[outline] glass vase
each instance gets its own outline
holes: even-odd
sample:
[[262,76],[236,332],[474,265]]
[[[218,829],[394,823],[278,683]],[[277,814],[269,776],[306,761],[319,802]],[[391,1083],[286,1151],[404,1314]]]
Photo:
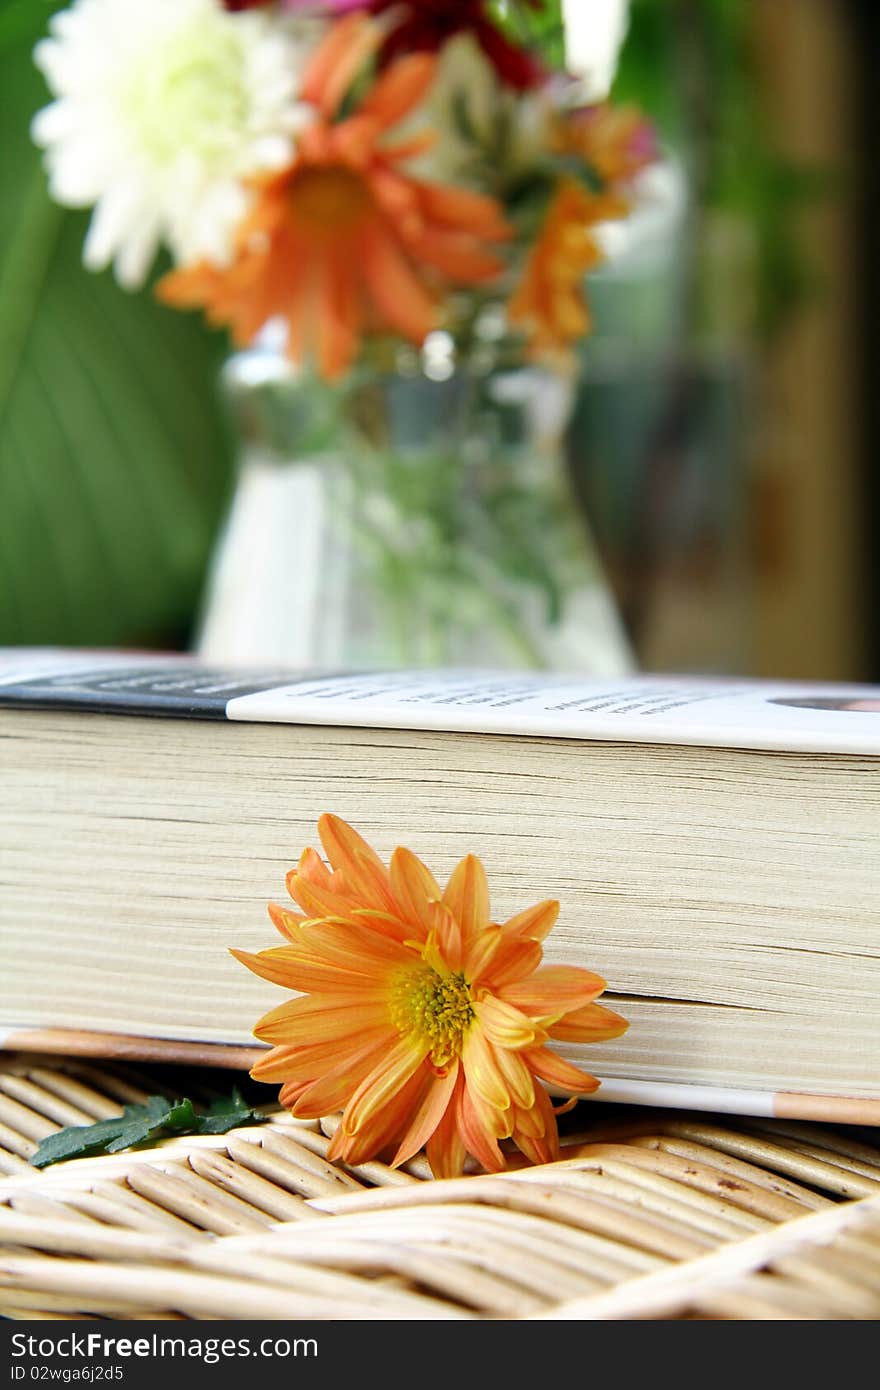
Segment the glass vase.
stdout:
[[341,384],[328,384],[292,366],[269,342],[235,356],[227,364],[223,379],[241,447],[238,483],[212,565],[200,628],[199,653],[211,661],[345,669],[420,667],[539,668],[616,675],[632,668],[631,654],[589,533],[567,477],[563,444],[572,398],[572,383],[562,376],[488,354],[457,363],[450,339],[438,333],[420,353],[362,365]]

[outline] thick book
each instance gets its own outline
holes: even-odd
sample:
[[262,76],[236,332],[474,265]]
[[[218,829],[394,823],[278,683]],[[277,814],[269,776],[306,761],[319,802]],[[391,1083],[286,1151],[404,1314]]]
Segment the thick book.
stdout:
[[241,969],[226,948],[258,950],[274,943],[265,904],[284,899],[284,881],[325,810],[344,816],[386,858],[399,843],[418,852],[441,880],[467,851],[486,863],[496,921],[550,896],[563,904],[559,922],[545,944],[545,959],[593,968],[608,981],[607,1003],[631,1022],[623,1038],[587,1048],[561,1047],[602,1079],[600,1098],[880,1125],[880,688],[661,677],[595,681],[568,675],[455,672],[303,673],[217,670],[180,657],[11,650],[0,653],[0,1037],[6,1047],[246,1065],[258,1054],[251,1027],[283,994]]

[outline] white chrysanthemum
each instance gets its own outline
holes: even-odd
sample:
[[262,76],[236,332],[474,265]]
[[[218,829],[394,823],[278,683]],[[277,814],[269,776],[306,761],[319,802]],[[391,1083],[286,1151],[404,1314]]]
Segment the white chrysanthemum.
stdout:
[[67,206],[95,206],[83,255],[89,269],[100,269],[114,261],[117,279],[130,288],[142,283],[161,241],[166,241],[177,263],[205,258],[222,265],[231,257],[234,230],[250,204],[246,178],[284,166],[293,156],[295,135],[309,119],[309,109],[298,103],[298,78],[311,46],[300,28],[263,13],[229,14],[217,0],[80,0],[51,20],[50,37],[37,44],[34,56],[57,100],[37,114],[32,128],[35,141],[45,147],[52,196]]

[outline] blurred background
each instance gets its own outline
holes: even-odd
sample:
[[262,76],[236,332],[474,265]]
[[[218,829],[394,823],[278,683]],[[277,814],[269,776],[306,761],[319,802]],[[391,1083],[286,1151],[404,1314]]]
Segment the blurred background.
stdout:
[[[612,258],[591,281],[596,330],[581,350],[578,398],[566,448],[624,620],[642,668],[847,680],[880,678],[880,572],[873,530],[880,500],[873,457],[880,421],[873,311],[879,284],[872,236],[877,190],[873,56],[880,26],[876,7],[853,0],[633,0],[611,94],[642,106],[660,132],[667,161],[655,170],[641,212],[621,230]],[[218,382],[227,342],[196,322],[80,267],[87,216],[52,204],[28,125],[48,93],[29,56],[54,8],[48,0],[0,1],[0,643],[182,648],[191,643],[208,561],[234,484],[235,440]]]

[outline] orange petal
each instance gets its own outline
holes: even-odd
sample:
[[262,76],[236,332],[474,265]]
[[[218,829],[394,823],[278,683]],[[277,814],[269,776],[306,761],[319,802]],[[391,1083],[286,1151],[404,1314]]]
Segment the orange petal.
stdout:
[[591,1002],[605,989],[605,981],[591,972],[576,966],[543,965],[527,979],[504,986],[499,992],[504,999],[529,1014],[556,1020],[564,1014]]
[[[309,344],[313,336],[313,316],[311,290],[305,275],[300,275],[286,296],[283,306],[279,306],[287,325],[286,355],[290,361],[298,365],[303,364],[306,360]],[[290,876],[288,876],[288,891],[290,891]]]
[[335,161],[355,169],[363,172],[373,161],[376,148],[377,129],[375,120],[358,113],[332,128],[332,148]]
[[533,1077],[523,1060],[521,1054],[504,1048],[493,1048],[495,1062],[504,1079],[514,1107],[529,1109],[534,1103],[535,1087]]
[[298,1118],[319,1118],[342,1108],[364,1083],[364,1078],[371,1076],[389,1054],[389,1039],[387,1034],[378,1040],[372,1039],[356,1052],[346,1056],[335,1066],[324,1072],[303,1091],[296,1102],[293,1112]]
[[493,197],[456,186],[419,182],[420,200],[427,216],[431,220],[462,231],[467,231],[484,239],[507,240],[511,235],[511,229],[504,218],[501,206]]
[[424,98],[435,76],[437,64],[436,56],[428,53],[415,53],[400,59],[387,68],[374,84],[371,92],[359,109],[359,115],[372,117],[379,130],[384,130],[397,123]]
[[471,1026],[465,1036],[461,1054],[469,1092],[480,1097],[486,1107],[494,1111],[504,1111],[510,1107],[511,1099],[506,1082],[495,1061],[495,1055],[482,1028]]
[[532,1165],[539,1166],[557,1162],[560,1156],[559,1149],[558,1131],[554,1131],[539,1138],[533,1138],[518,1129],[512,1137],[517,1146]]
[[312,56],[300,83],[300,99],[318,106],[327,117],[334,114],[360,68],[377,48],[382,38],[382,32],[363,13],[354,13],[334,22]]
[[456,917],[460,925],[466,953],[473,938],[489,926],[489,892],[485,871],[480,860],[468,854],[458,865],[451,876],[443,895],[443,901]]
[[392,1144],[398,1142],[411,1116],[420,1106],[432,1074],[423,1062],[402,1085],[398,1092],[390,1097],[387,1104],[373,1111],[369,1119],[362,1124],[355,1133],[347,1125],[349,1106],[345,1111],[326,1156],[332,1161],[339,1158],[350,1165],[363,1162],[380,1154]]
[[299,159],[306,164],[323,164],[333,160],[335,141],[335,128],[323,121],[316,121],[300,132],[297,142]]
[[443,966],[452,971],[459,971],[462,967],[463,954],[461,933],[458,921],[452,912],[442,903],[432,903],[429,909],[429,919],[431,924],[425,956],[428,960],[427,948],[436,949],[441,960],[433,967],[443,974]]
[[393,911],[396,905],[390,887],[388,871],[371,846],[346,822],[335,815],[323,814],[318,823],[319,834],[327,857],[334,869],[342,873],[348,889],[362,898],[361,906],[377,906],[384,910]]
[[350,991],[376,992],[377,986],[376,973],[374,967],[362,973],[341,969],[336,965],[304,957],[299,949],[293,945],[268,949],[257,955],[231,948],[231,954],[248,968],[261,977],[290,990],[305,993],[323,993],[338,994]]
[[367,1124],[374,1115],[392,1102],[395,1095],[421,1065],[430,1049],[430,1043],[417,1037],[400,1037],[359,1085],[346,1108],[345,1128],[348,1135],[354,1135]]
[[471,985],[475,986],[482,981],[496,959],[499,949],[505,944],[501,928],[492,923],[472,938],[468,950],[463,959],[463,971]]
[[417,277],[387,228],[377,218],[364,229],[362,248],[364,281],[382,323],[396,329],[405,337],[420,344],[435,325],[437,318],[435,303]]
[[533,974],[540,964],[543,952],[539,942],[506,937],[503,928],[492,925],[474,939],[463,966],[466,976],[474,988],[483,986],[496,993],[502,985],[515,982]]
[[308,847],[303,851],[294,874],[313,885],[328,890],[332,890],[332,876],[330,871],[315,849]]
[[340,817],[325,812],[318,820],[318,829],[322,844],[328,859],[334,869],[350,868],[355,873],[360,862],[369,863],[383,875],[386,871],[380,858],[364,838],[350,825]]
[[569,1113],[574,1110],[579,1102],[579,1098],[576,1094],[566,1100],[554,1103],[553,1108],[554,1112],[557,1117]]
[[498,277],[504,267],[503,262],[495,255],[485,250],[475,239],[448,232],[435,226],[426,226],[415,236],[406,238],[408,249],[417,260],[431,266],[447,278],[464,285],[476,285],[488,282]]
[[441,897],[441,891],[434,877],[422,861],[409,850],[399,847],[393,853],[390,866],[390,875],[393,892],[402,913],[409,922],[422,929],[425,935],[436,924],[431,909],[431,903],[438,903]]
[[505,1164],[503,1156],[498,1146],[497,1139],[491,1129],[485,1126],[484,1118],[475,1105],[469,1086],[465,1086],[457,1093],[456,1120],[457,1126],[466,1147],[489,1173],[504,1170]]
[[294,913],[274,903],[269,903],[268,908],[268,914],[273,924],[282,936],[293,941],[296,929],[300,924],[307,920],[304,916]]
[[540,1086],[535,1086],[534,1091],[534,1098],[532,1104],[527,1107],[517,1107],[514,1116],[514,1123],[512,1136],[527,1136],[532,1139],[540,1139],[544,1137],[547,1131],[547,1122],[544,1110],[542,1106],[542,1097],[546,1099],[546,1094]]
[[452,1096],[435,1131],[426,1143],[426,1152],[433,1176],[438,1179],[457,1177],[462,1173],[467,1155],[467,1150],[458,1126],[457,1118],[460,1104],[460,1094],[464,1086],[464,1073],[459,1070]]
[[211,298],[219,278],[218,269],[206,262],[200,262],[190,266],[185,266],[167,273],[155,285],[154,292],[159,301],[172,307],[187,309],[198,308]]
[[353,908],[350,912],[349,919],[354,925],[363,925],[371,930],[401,942],[405,942],[419,936],[419,932],[410,921],[403,920],[402,916],[396,914],[380,912],[372,909]]
[[250,1071],[251,1078],[266,1083],[280,1083],[288,1080],[291,1075],[290,1062],[299,1049],[291,1046],[279,1046],[271,1049],[258,1059]]
[[407,1131],[404,1135],[392,1161],[391,1167],[400,1166],[428,1143],[440,1124],[449,1107],[458,1078],[459,1064],[456,1059],[442,1075],[433,1077]]
[[507,936],[543,941],[552,929],[557,921],[560,909],[559,901],[547,900],[533,906],[514,916],[504,923],[502,928]]
[[264,1041],[302,1046],[335,1039],[340,1046],[371,1028],[384,1026],[390,1033],[391,1027],[387,1005],[384,1000],[378,1000],[369,996],[338,999],[334,996],[313,994],[285,1002],[262,1017],[254,1029],[255,1036]]
[[488,994],[473,1003],[474,1012],[487,1038],[497,1047],[519,1050],[533,1044],[540,1029],[536,1029],[535,1021],[505,1001]]
[[550,1099],[541,1086],[535,1087],[535,1102],[529,1111],[521,1110],[516,1112],[512,1137],[517,1146],[532,1163],[543,1164],[557,1161],[559,1157],[559,1146],[557,1122]]
[[371,192],[385,215],[389,217],[403,240],[408,243],[422,232],[424,225],[424,218],[419,205],[417,186],[412,180],[380,166],[372,170],[369,179]]
[[[316,270],[319,274],[317,329],[317,348],[320,371],[325,380],[334,380],[343,375],[353,361],[359,345],[362,314],[358,263],[347,248],[344,253],[329,247],[316,263]],[[347,871],[342,871],[347,881],[351,881]],[[368,901],[378,901],[371,892]]]
[[332,966],[342,971],[371,977],[378,987],[389,969],[414,962],[414,951],[392,937],[346,919],[328,919],[318,923],[308,922],[299,928],[296,941],[288,949],[303,962]]
[[505,940],[479,981],[493,993],[497,994],[506,985],[525,980],[533,975],[541,963],[543,952],[540,943],[530,940],[509,940]]
[[567,1013],[548,1029],[549,1036],[557,1040],[586,1043],[608,1040],[622,1035],[629,1026],[628,1021],[614,1012],[601,1005],[593,1003]]
[[260,977],[287,988],[296,989],[296,985],[291,982],[291,963],[287,954],[289,948],[281,947],[254,954],[235,948],[229,948],[230,952],[238,961]]
[[598,1080],[546,1048],[542,1047],[526,1051],[522,1054],[524,1062],[536,1076],[566,1093],[590,1094],[597,1090],[599,1085]]
[[438,139],[437,132],[427,131],[392,145],[384,143],[382,147],[382,155],[385,162],[395,164],[417,158],[428,152],[436,146]]
[[[385,1023],[381,1028],[376,1028],[352,1038],[346,1039],[342,1046],[339,1037],[304,1046],[281,1046],[273,1048],[265,1058],[256,1063],[252,1074],[259,1080],[281,1080],[311,1085],[331,1067],[342,1065],[356,1055],[364,1047],[382,1042],[386,1047],[390,1045],[391,1034]],[[352,1088],[358,1083],[356,1076],[352,1081]]]
[[279,1103],[288,1109],[292,1110],[300,1096],[307,1087],[308,1083],[298,1082],[287,1082],[281,1089],[279,1093]]
[[333,917],[345,917],[352,905],[350,898],[337,891],[325,888],[302,876],[295,869],[286,876],[286,884],[289,894],[312,920]]

